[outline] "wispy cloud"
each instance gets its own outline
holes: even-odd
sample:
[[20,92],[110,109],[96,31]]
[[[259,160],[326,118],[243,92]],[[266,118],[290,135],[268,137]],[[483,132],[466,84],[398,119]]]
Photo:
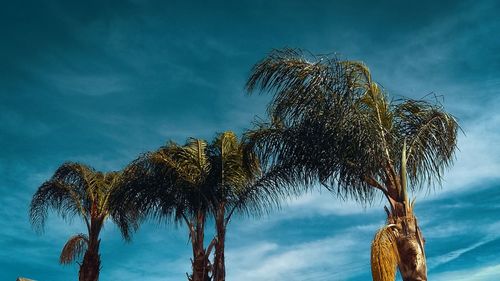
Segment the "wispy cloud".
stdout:
[[485,266],[474,268],[475,269],[455,270],[435,274],[431,274],[429,277],[437,281],[450,281],[448,280],[465,281],[473,280],[476,281],[487,281],[498,280],[500,277],[500,265],[493,265],[489,266]]
[[489,238],[482,239],[482,240],[467,247],[458,249],[444,254],[436,257],[430,258],[428,261],[428,267],[430,271],[442,265],[450,262],[460,257],[464,254],[472,251],[480,247],[497,239],[498,238],[491,237]]
[[362,265],[357,265],[352,263],[360,253],[351,251],[358,241],[347,234],[304,243],[285,246],[281,246],[264,242],[251,247],[241,248],[232,250],[227,253],[228,260],[231,270],[228,271],[228,278],[235,280],[257,280],[270,281],[293,280],[346,280],[368,269]]
[[91,74],[52,74],[48,76],[48,81],[57,88],[60,93],[68,95],[101,96],[103,95],[124,93],[130,89],[125,80],[121,77],[115,75]]

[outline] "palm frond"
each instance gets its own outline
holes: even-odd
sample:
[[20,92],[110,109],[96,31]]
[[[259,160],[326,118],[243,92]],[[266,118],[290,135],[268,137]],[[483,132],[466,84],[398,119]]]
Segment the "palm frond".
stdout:
[[319,182],[343,197],[351,197],[361,201],[370,201],[374,193],[364,179],[367,174],[375,178],[379,178],[382,165],[380,157],[384,154],[376,140],[377,135],[375,126],[371,126],[372,130],[366,124],[372,120],[359,112],[354,112],[344,122],[329,117],[304,120],[291,126],[278,122],[260,123],[252,130],[247,133],[249,145],[253,146],[260,159],[265,170],[276,165],[291,168],[290,173],[281,173],[282,176],[294,176],[286,181],[297,183],[306,190],[315,183]]
[[269,106],[268,111],[271,116],[281,119],[285,122],[309,118],[311,113],[316,115],[328,112],[334,109],[339,111],[346,110],[346,105],[353,102],[353,96],[359,95],[363,92],[353,90],[350,76],[346,75],[344,64],[339,62],[336,57],[310,55],[311,61],[306,58],[303,51],[291,49],[275,50],[263,60],[255,65],[246,85],[248,92],[256,90],[274,92],[273,99]]
[[51,178],[40,186],[34,195],[31,202],[29,213],[30,221],[35,230],[42,232],[48,214],[48,210],[51,208],[58,212],[64,218],[70,218],[75,215],[81,216],[84,220],[88,219],[90,204],[88,196],[88,190],[90,183],[93,179],[95,174],[94,170],[83,164],[69,162],[64,164],[59,167]]
[[243,138],[241,142],[233,132],[224,132],[216,137],[210,148],[209,153],[212,164],[212,168],[209,185],[211,187],[210,200],[214,201],[214,205],[217,209],[217,202],[223,202],[228,214],[227,219],[229,219],[234,211],[251,215],[257,215],[264,210],[269,211],[278,205],[279,201],[284,199],[284,196],[278,196],[277,192],[285,193],[283,187],[272,183],[270,174],[266,175],[263,174],[258,156],[252,149],[247,142],[248,138]]
[[110,212],[109,200],[114,191],[119,185],[122,175],[121,171],[114,171],[112,172],[103,173],[102,181],[100,185],[99,192],[99,208],[100,213],[106,216],[109,216]]
[[210,146],[209,155],[212,168],[211,174],[212,182],[210,184],[221,190],[224,194],[219,194],[222,196],[229,195],[226,191],[242,188],[257,177],[260,173],[260,167],[257,158],[253,155],[246,153],[252,153],[244,149],[244,145],[233,132],[228,131],[218,135]]
[[73,236],[68,240],[64,246],[60,256],[60,264],[70,264],[76,259],[82,256],[86,250],[88,246],[88,237],[84,234],[80,234]]
[[195,213],[198,208],[206,208],[200,189],[210,171],[210,163],[206,154],[207,144],[204,140],[188,139],[185,145],[181,146],[173,142],[170,142],[156,151],[142,155],[126,167],[123,172],[118,186],[113,193],[110,199],[110,207],[113,217],[126,239],[130,239],[132,232],[136,230],[144,219],[149,218],[168,221],[172,220],[176,222],[182,221],[184,216]]
[[408,177],[413,188],[422,186],[422,184],[432,184],[436,178],[439,183],[442,176],[444,168],[448,167],[453,162],[455,153],[457,146],[457,132],[459,128],[457,121],[453,116],[445,112],[441,105],[421,100],[411,100],[409,99],[402,102],[395,107],[394,112],[401,145],[402,139],[406,139],[407,146],[407,163]]
[[361,62],[351,61],[340,61],[335,57],[306,55],[300,50],[283,49],[274,51],[254,67],[247,83],[248,91],[270,92],[273,98],[268,107],[268,122],[257,122],[253,129],[246,133],[249,143],[259,157],[264,171],[273,166],[291,167],[293,171],[280,175],[297,177],[286,181],[301,181],[305,187],[316,181],[344,198],[351,197],[364,203],[373,200],[374,189],[399,189],[400,181],[399,170],[401,163],[401,149],[405,138],[408,144],[407,163],[409,181],[413,189],[418,183],[429,182],[434,178],[440,179],[444,168],[451,164],[456,146],[456,134],[458,126],[455,119],[440,107],[423,101],[390,101],[382,87],[373,81],[368,67]]
[[[106,216],[108,212],[108,198],[119,177],[119,173],[115,172],[107,173],[101,173],[86,165],[79,163],[67,162],[60,166],[55,172],[53,176],[39,187],[33,196],[30,206],[29,215],[31,224],[36,231],[42,232],[48,213],[49,209],[53,209],[64,219],[69,219],[76,215],[81,217],[89,228],[90,219],[91,215],[98,216]],[[92,213],[92,205],[99,207]]]
[[371,265],[373,281],[392,281],[396,280],[396,275],[397,265],[399,261],[399,255],[396,243],[396,238],[393,230],[391,226],[385,226],[377,232],[371,246]]
[[230,211],[228,217],[229,219],[234,211],[248,216],[257,217],[264,214],[269,214],[272,210],[279,209],[285,199],[302,194],[303,188],[293,180],[299,177],[291,174],[298,170],[284,165],[275,165],[270,169],[263,173],[254,181],[250,183],[243,188],[238,189],[235,198],[228,206]]
[[308,62],[300,51],[286,49],[281,51],[274,51],[271,55],[255,66],[247,84],[248,91],[256,89],[274,92],[269,111],[270,123],[259,122],[250,134],[264,165],[275,165],[286,161],[286,166],[297,166],[292,174],[301,177],[306,186],[311,182],[318,181],[343,197],[351,197],[363,202],[371,201],[374,193],[364,178],[383,179],[385,166],[389,158],[385,143],[389,142],[392,117],[384,94],[371,79],[368,68],[359,62],[340,61],[336,58],[313,56],[314,62]]

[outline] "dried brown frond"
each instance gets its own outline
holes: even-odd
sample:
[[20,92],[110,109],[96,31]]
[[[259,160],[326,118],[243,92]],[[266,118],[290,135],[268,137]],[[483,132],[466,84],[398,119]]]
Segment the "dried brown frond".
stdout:
[[88,245],[88,237],[84,234],[80,234],[73,236],[68,240],[64,246],[60,256],[60,264],[69,264],[75,260],[76,258],[81,257],[86,250]]
[[396,273],[399,256],[396,243],[396,237],[391,225],[382,228],[377,232],[371,246],[371,265],[373,281],[394,281],[396,277]]

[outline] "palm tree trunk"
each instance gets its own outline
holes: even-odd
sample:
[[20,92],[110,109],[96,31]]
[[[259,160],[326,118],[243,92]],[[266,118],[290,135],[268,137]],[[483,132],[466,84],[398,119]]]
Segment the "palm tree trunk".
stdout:
[[100,240],[89,243],[89,247],[84,256],[83,261],[80,267],[79,274],[79,281],[98,281],[99,277],[100,265],[100,261],[99,248]]
[[396,240],[399,256],[398,268],[404,281],[427,281],[427,270],[424,246],[425,241],[422,234],[412,208],[404,208],[404,203],[396,203],[392,213],[389,215],[388,222],[396,225],[397,235]]
[[209,261],[204,246],[204,227],[205,217],[203,213],[199,212],[196,219],[196,224],[194,228],[194,237],[191,238],[192,242],[193,257],[192,264],[192,274],[189,278],[190,281],[208,281],[211,279],[209,275],[211,270]]
[[215,246],[214,265],[214,281],[225,281],[225,255],[224,257],[225,245],[226,224],[225,219],[225,205],[226,204],[222,203],[217,213],[216,218],[216,223],[217,241]]
[[100,270],[101,264],[99,251],[100,241],[99,236],[104,220],[103,218],[92,218],[89,231],[89,242],[87,250],[84,255],[84,256],[79,272],[79,281],[98,281],[99,277]]

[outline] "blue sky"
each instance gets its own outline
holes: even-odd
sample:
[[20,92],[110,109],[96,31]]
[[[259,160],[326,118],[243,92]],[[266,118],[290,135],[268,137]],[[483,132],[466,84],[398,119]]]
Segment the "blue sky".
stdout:
[[[500,24],[498,17],[500,6],[497,1],[396,1],[242,1],[238,2],[136,1],[2,1],[0,12],[0,211],[0,280],[14,280],[18,276],[50,281],[77,280],[77,266],[58,266],[58,255],[68,236],[85,230],[76,218],[70,225],[52,214],[43,235],[36,235],[29,225],[27,211],[31,197],[39,185],[64,161],[79,161],[105,171],[120,169],[140,153],[157,148],[170,139],[181,142],[190,136],[210,139],[217,132],[249,128],[255,115],[262,115],[270,97],[245,95],[243,87],[252,65],[274,48],[289,47],[303,48],[315,53],[336,53],[343,58],[362,60],[371,68],[373,75],[392,95],[419,98],[432,92],[443,96],[446,108],[458,118],[466,134],[460,136],[456,164],[448,171],[442,188],[417,194],[416,210],[426,238],[430,280],[500,280],[500,147],[500,94]],[[325,192],[307,194],[291,201],[280,210],[259,219],[238,217],[230,224],[227,243],[228,280],[298,281],[315,280],[370,280],[369,247],[374,233],[384,223],[383,200],[363,208],[352,202],[341,202]],[[115,227],[109,222],[102,234],[102,281],[121,280],[182,280],[189,269],[190,250],[185,227],[145,224],[130,243],[124,243]]]

